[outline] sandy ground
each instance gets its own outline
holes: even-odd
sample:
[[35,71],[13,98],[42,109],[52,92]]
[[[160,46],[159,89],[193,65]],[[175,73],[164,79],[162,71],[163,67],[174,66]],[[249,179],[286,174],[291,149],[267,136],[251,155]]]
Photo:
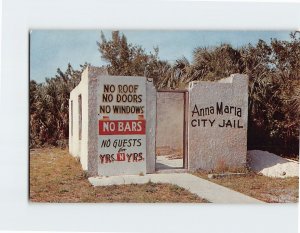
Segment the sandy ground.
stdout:
[[[299,162],[281,157],[274,154],[266,151],[256,150],[249,150],[248,153],[248,164],[251,170],[257,173],[270,177],[278,177],[282,178],[287,177],[299,177]],[[158,170],[162,169],[183,168],[183,159],[170,158],[166,155],[161,155],[156,157],[156,166]]]
[[265,151],[256,150],[252,150],[248,152],[249,166],[251,170],[269,177],[282,177],[280,178],[289,177],[299,177],[299,162],[280,157],[272,153]]
[[183,168],[183,159],[171,159],[166,156],[162,155],[156,157],[156,168],[157,170],[166,169],[174,169]]

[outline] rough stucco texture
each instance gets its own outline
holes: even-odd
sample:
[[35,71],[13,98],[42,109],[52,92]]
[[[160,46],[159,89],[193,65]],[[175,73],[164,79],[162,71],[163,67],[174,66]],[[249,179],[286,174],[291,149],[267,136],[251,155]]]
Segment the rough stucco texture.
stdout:
[[[248,76],[235,74],[218,82],[190,82],[189,91],[188,118],[188,141],[188,169],[191,170],[201,169],[208,170],[227,167],[232,168],[242,167],[246,164],[247,142],[248,94]],[[103,171],[99,166],[98,155],[99,157],[98,113],[100,89],[100,80],[105,77],[111,79],[105,70],[94,67],[89,67],[83,72],[81,82],[70,94],[69,104],[73,106],[69,113],[70,125],[69,150],[72,155],[80,157],[80,159],[83,169],[88,171],[90,175],[100,175],[99,171]],[[138,169],[128,167],[124,170],[122,166],[112,166],[107,175],[118,174],[136,174],[139,172],[146,173],[151,173],[155,172],[156,122],[156,90],[151,80],[147,81],[143,76],[143,84],[138,82],[140,86],[144,88],[143,93],[145,106],[147,106],[147,111],[145,111],[146,121],[146,131],[145,140],[142,147],[145,147],[145,161],[138,166]],[[82,137],[79,141],[79,120],[78,97],[81,94],[82,102]],[[123,79],[122,83],[132,79],[133,77]],[[134,77],[133,82],[138,81],[134,79],[142,77]]]
[[157,129],[156,140],[157,148],[164,147],[169,147],[173,149],[181,151],[183,154],[183,144],[184,110],[184,93],[157,92]]
[[107,75],[107,71],[103,69],[95,67],[89,67],[88,70],[89,83],[88,100],[88,106],[89,104],[88,113],[88,148],[88,173],[93,176],[97,175],[98,168],[97,164],[98,144],[98,140],[97,121],[98,123],[97,108],[98,83],[101,76],[102,75]]
[[[70,124],[69,130],[70,134],[69,139],[69,150],[72,155],[80,158],[81,163],[84,170],[88,170],[88,111],[88,70],[86,69],[82,74],[81,81],[78,86],[77,86],[71,91],[70,96],[69,104],[71,105],[72,100],[73,112],[71,114],[71,106],[69,109],[69,116],[73,115],[73,119],[70,118],[69,124]],[[79,96],[81,96],[82,104],[82,120],[81,141],[79,138]],[[70,133],[73,130],[73,134]],[[71,129],[72,125],[73,129]]]
[[247,130],[248,108],[248,76],[236,74],[229,77],[218,82],[194,82],[190,83],[189,94],[188,144],[188,160],[189,170],[194,170],[199,169],[208,170],[226,168],[237,168],[245,166],[246,162],[247,144]]
[[[116,77],[108,76],[107,71],[101,68],[100,68],[90,66],[82,72],[81,82],[70,92],[69,107],[69,150],[72,155],[80,158],[80,161],[84,170],[87,170],[90,176],[103,175],[133,174],[146,173],[146,172],[151,173],[155,172],[155,141],[156,119],[156,90],[153,84],[152,80],[148,80],[144,77]],[[98,125],[99,95],[102,94],[100,86],[101,80],[106,80],[118,82],[125,84],[139,83],[141,93],[143,96],[143,104],[145,105],[146,127],[146,135],[142,136],[144,138],[142,148],[144,148],[144,153],[145,159],[136,170],[133,163],[124,167],[119,165],[115,166],[113,165],[108,170],[104,169],[102,165],[99,166],[99,155],[102,150],[99,150],[99,130]],[[81,95],[82,101],[82,136],[80,141],[79,139],[79,113],[78,96]],[[131,119],[130,115],[111,116],[111,118],[117,117],[118,118]],[[132,135],[119,136],[116,138],[122,138],[137,137]],[[150,109],[150,111],[146,111],[146,106]],[[132,116],[134,120],[138,116]]]
[[[97,112],[99,123],[99,127],[95,124],[95,128],[99,129],[98,142],[98,156],[97,160],[98,166],[98,175],[107,176],[127,174],[146,174],[146,150],[147,144],[146,139],[146,120],[147,114],[146,99],[146,77],[112,76],[105,75],[100,77],[98,84],[97,93],[98,97],[97,104]],[[128,109],[132,109],[128,112],[121,112],[122,107]],[[104,98],[108,95],[112,97],[111,101]],[[105,110],[107,106],[112,111]],[[141,126],[142,122],[145,122],[145,126]],[[136,121],[130,127],[132,121]],[[103,124],[102,131],[100,125]],[[109,145],[105,145],[109,142]]]
[[149,173],[154,173],[155,171],[155,158],[156,142],[155,138],[156,132],[156,98],[157,100],[156,94],[156,90],[154,86],[153,82],[150,78],[150,80],[147,80],[146,87],[146,94],[147,99],[146,100],[147,110],[146,121],[147,119],[146,128],[146,172]]

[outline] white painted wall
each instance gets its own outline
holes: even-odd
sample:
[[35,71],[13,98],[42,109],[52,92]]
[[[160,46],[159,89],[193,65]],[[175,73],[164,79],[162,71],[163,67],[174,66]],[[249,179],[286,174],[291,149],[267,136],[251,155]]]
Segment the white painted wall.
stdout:
[[[131,76],[118,76],[102,75],[98,82],[97,94],[98,98],[97,105],[98,110],[100,106],[108,106],[112,108],[111,112],[96,112],[99,121],[103,122],[104,117],[109,117],[109,121],[124,121],[139,120],[139,117],[143,116],[143,122],[147,120],[146,82],[147,82],[145,77]],[[145,131],[141,134],[136,134],[134,129],[133,134],[124,133],[125,135],[112,133],[108,135],[98,133],[98,155],[103,156],[112,155],[113,160],[101,159],[99,157],[97,161],[98,165],[98,175],[108,176],[125,174],[129,175],[138,174],[146,174],[146,148],[147,144],[146,139],[146,126]],[[114,106],[118,106],[143,107],[143,112],[120,114],[113,111]],[[115,87],[115,91],[109,92],[112,97],[112,101],[108,102],[103,100],[104,86],[109,85]],[[113,146],[113,142],[122,141],[125,140],[139,140],[140,145],[122,146]],[[130,96],[135,95],[140,96],[140,102],[123,100],[121,102],[117,100],[117,95],[122,96]],[[118,87],[126,86],[133,85],[138,88],[132,93],[120,91]],[[122,149],[126,159],[122,160],[117,160],[117,154]],[[134,161],[133,156],[134,153],[141,155],[138,160]],[[103,144],[106,140],[110,140],[111,144],[108,146],[103,146]],[[116,132],[114,129],[110,132]],[[128,157],[128,155],[132,155],[132,157]]]
[[[84,170],[88,169],[87,163],[88,165],[88,67],[82,74],[81,79],[81,83],[72,90],[70,94],[69,105],[69,118],[70,122],[69,126],[69,150],[70,154],[76,157],[79,157]],[[80,94],[81,95],[82,101],[82,136],[80,141],[79,139],[79,104],[78,99]],[[71,133],[71,122],[73,120],[73,136]],[[73,115],[71,112],[71,101],[73,101]],[[74,119],[71,119],[72,114]]]
[[[101,78],[108,75],[106,69],[90,66],[82,73],[81,82],[70,92],[69,107],[69,153],[75,157],[79,157],[82,165],[83,169],[88,171],[90,176],[98,175],[98,108],[97,97],[99,94],[99,83]],[[155,170],[155,135],[156,113],[156,90],[152,82],[148,80],[146,83],[147,85],[145,96],[147,108],[150,107],[151,111],[145,113],[147,122],[146,125],[146,155],[147,171],[145,171],[146,167],[145,165],[142,173],[153,173]],[[79,141],[79,113],[78,96],[82,95],[82,139]],[[73,101],[73,115],[71,112],[71,101]],[[73,136],[71,133],[72,120],[73,122]]]

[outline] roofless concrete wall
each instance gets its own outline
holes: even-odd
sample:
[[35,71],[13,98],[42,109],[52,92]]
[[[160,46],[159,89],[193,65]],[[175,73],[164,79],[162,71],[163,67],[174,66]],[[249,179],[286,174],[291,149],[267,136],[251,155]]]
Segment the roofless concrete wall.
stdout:
[[[89,67],[82,73],[81,82],[70,92],[69,109],[69,150],[72,155],[80,158],[83,169],[93,176],[100,175],[107,176],[125,174],[142,174],[155,172],[156,152],[156,137],[156,115],[157,92],[151,79],[143,77],[109,76],[105,70],[95,67]],[[188,148],[187,159],[188,157],[187,170],[193,170],[199,169],[210,170],[225,167],[232,168],[241,167],[246,164],[247,142],[248,94],[248,78],[244,75],[237,74],[216,82],[191,82],[188,89],[189,98],[186,111],[188,116],[185,127],[188,135],[184,140]],[[166,134],[165,137],[175,137],[176,135]],[[177,117],[175,113],[170,115]]]
[[155,172],[155,133],[156,111],[156,91],[151,80],[144,77],[111,76],[107,75],[106,71],[102,69],[94,67],[88,67],[82,75],[80,84],[71,91],[69,103],[69,150],[72,155],[80,158],[83,169],[88,171],[90,175],[101,175],[138,174]]
[[207,82],[203,81],[195,82],[191,82],[189,86],[189,104],[188,137],[188,166],[190,170],[194,170],[198,169],[209,170],[223,168],[237,168],[245,166],[246,162],[247,146],[247,132],[248,110],[248,79],[246,75],[234,74],[228,78],[215,82]]

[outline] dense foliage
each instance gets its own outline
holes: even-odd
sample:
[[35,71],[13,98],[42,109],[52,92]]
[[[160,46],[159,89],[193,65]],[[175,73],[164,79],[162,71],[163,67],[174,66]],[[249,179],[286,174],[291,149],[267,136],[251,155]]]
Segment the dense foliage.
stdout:
[[81,66],[81,70],[74,70],[69,63],[67,70],[64,72],[57,68],[57,74],[51,78],[46,78],[45,83],[38,84],[35,80],[30,80],[29,112],[30,110],[30,146],[33,147],[40,146],[46,144],[57,146],[58,145],[65,146],[68,135],[69,120],[68,111],[69,103],[68,103],[70,91],[79,84],[82,71],[88,64]]
[[[248,145],[249,149],[257,148],[287,154],[298,154],[300,115],[300,32],[291,33],[289,41],[281,41],[273,38],[269,44],[262,40],[258,41],[256,45],[249,45],[239,48],[234,48],[229,44],[222,44],[216,47],[210,48],[199,47],[194,50],[193,61],[189,62],[185,57],[179,59],[173,64],[160,60],[158,56],[159,50],[155,47],[153,53],[147,53],[141,46],[128,43],[126,37],[118,32],[112,32],[112,40],[107,40],[102,32],[101,39],[97,44],[102,57],[108,63],[107,68],[110,75],[135,75],[153,78],[155,84],[158,89],[170,89],[185,88],[189,81],[202,80],[216,80],[226,77],[234,73],[241,73],[249,75],[249,114]],[[62,140],[68,138],[68,95],[70,91],[79,81],[81,71],[74,71],[70,65],[68,69],[64,74],[59,69],[56,77],[46,80],[46,84],[37,84],[32,80],[30,84],[30,116],[31,144],[35,145],[44,143],[57,144],[57,140]]]

